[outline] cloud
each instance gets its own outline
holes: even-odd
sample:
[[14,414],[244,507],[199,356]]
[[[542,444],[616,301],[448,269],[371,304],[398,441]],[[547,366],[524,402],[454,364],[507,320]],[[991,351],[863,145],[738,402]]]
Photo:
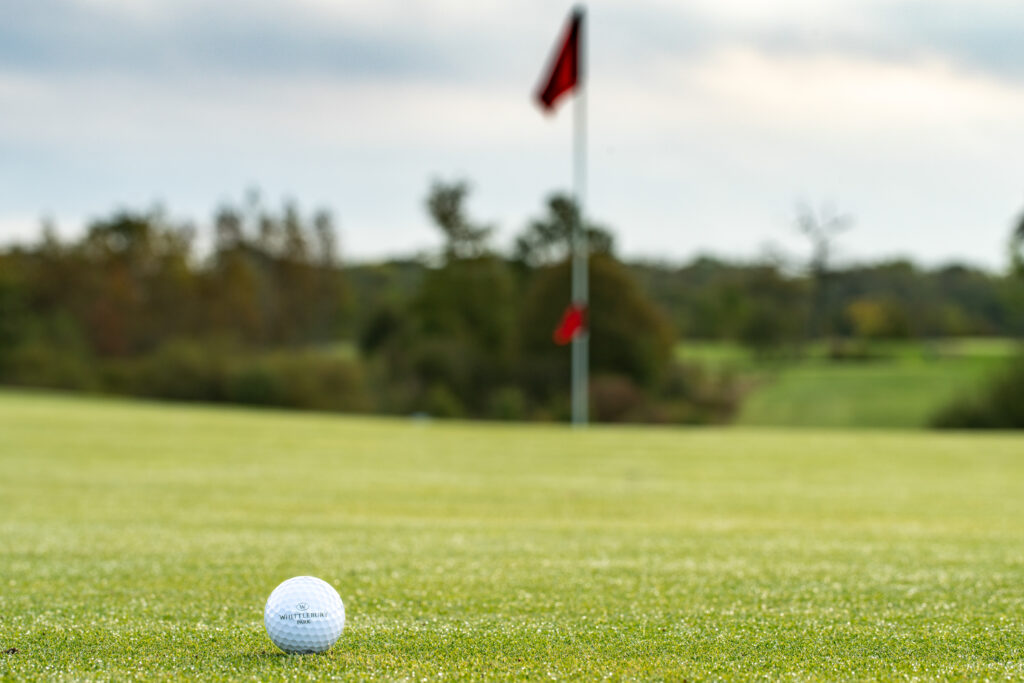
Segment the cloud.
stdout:
[[[254,183],[274,193],[295,194],[304,205],[331,203],[358,253],[411,251],[434,238],[420,205],[430,176],[469,177],[483,215],[515,232],[550,190],[569,186],[570,114],[542,117],[528,101],[568,7],[537,0],[409,0],[398,2],[359,0],[223,0],[215,4],[196,0],[36,0],[0,26],[0,185],[10,189],[0,231],[37,212],[96,216],[118,202],[143,205],[162,197],[170,207],[201,218],[216,203]],[[998,0],[689,0],[596,0],[590,5],[590,205],[596,217],[621,230],[621,241],[631,253],[685,254],[701,248],[750,253],[765,241],[787,233],[793,201],[831,199],[863,219],[847,239],[865,251],[916,251],[926,257],[982,252],[975,227],[988,225],[993,235],[979,258],[993,263],[1002,246],[1003,216],[1012,214],[1019,196],[1010,150],[1024,143],[1022,90],[1013,66],[1020,9]],[[914,235],[924,230],[940,238],[926,244]]]
[[[686,24],[693,25],[703,38],[698,44],[703,55],[729,47],[743,47],[777,55],[835,56],[913,64],[924,59],[948,62],[957,66],[1019,83],[1024,77],[1024,43],[1018,38],[1024,25],[1024,5],[1016,0],[798,0],[690,0],[685,3],[651,0],[644,5],[655,10],[648,21],[677,32]],[[672,39],[653,42],[667,53],[688,49],[696,42],[686,32],[674,49]]]
[[[462,0],[336,1],[330,0],[222,0],[214,4],[197,0],[39,0],[25,5],[0,27],[0,66],[30,72],[131,74],[152,78],[213,73],[242,76],[274,74],[376,80],[414,78],[463,83],[513,76],[524,62],[536,71],[556,34],[550,2],[500,0],[484,3]],[[726,47],[744,46],[773,54],[828,54],[912,62],[927,56],[1014,80],[1024,76],[1024,45],[1017,36],[1024,21],[1024,5],[1014,0],[781,0],[767,3],[756,0],[634,0],[630,2],[607,0],[590,7],[595,46],[629,69],[652,57],[703,58]]]
[[436,35],[401,24],[377,22],[372,12],[334,12],[309,2],[280,3],[257,0],[243,3],[231,0],[215,3],[140,3],[70,0],[41,0],[30,5],[16,21],[0,23],[0,65],[38,73],[81,73],[134,74],[140,77],[159,78],[179,74],[200,75],[210,71],[226,74],[280,73],[285,74],[323,73],[370,79],[402,74],[451,71],[457,67]]
[[928,59],[948,62],[960,67],[1018,82],[1024,77],[1024,44],[1018,38],[1024,23],[1024,5],[1013,0],[835,0],[825,3],[808,0],[780,0],[770,3],[758,3],[747,0],[696,0],[708,17],[716,17],[719,42],[738,42],[774,54],[827,54],[908,63]]
[[884,31],[886,42],[894,49],[900,47],[906,51],[944,55],[950,60],[972,69],[992,74],[1020,83],[1024,76],[1024,45],[1019,38],[1024,22],[1024,4],[1010,0],[915,0],[904,0],[900,2],[880,4],[875,12],[880,30]]
[[885,131],[904,136],[918,130],[944,128],[951,125],[984,125],[994,120],[1017,120],[1024,111],[1024,92],[985,75],[959,68],[954,62],[928,56],[908,63],[834,55],[799,57],[789,55],[771,56],[754,50],[738,48],[721,51],[703,64],[688,70],[703,98],[717,108],[716,118],[742,112],[744,121],[756,120],[766,127],[783,127],[842,136],[853,132],[875,133]]

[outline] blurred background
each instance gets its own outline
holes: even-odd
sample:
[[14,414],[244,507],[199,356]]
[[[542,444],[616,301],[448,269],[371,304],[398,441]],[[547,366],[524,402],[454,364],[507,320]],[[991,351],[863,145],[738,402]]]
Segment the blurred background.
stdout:
[[[0,26],[0,383],[13,386],[334,411],[519,420],[565,420],[569,413],[569,352],[551,339],[569,297],[568,240],[578,212],[571,193],[571,111],[543,115],[530,99],[570,5],[546,2],[196,2],[101,0],[0,0],[6,18]],[[584,220],[591,243],[591,405],[597,421],[880,427],[1024,427],[1024,366],[1017,341],[1024,332],[1024,196],[1015,149],[1024,144],[1024,54],[1016,35],[1024,20],[1020,4],[995,0],[724,1],[607,1],[588,4],[588,193]]]

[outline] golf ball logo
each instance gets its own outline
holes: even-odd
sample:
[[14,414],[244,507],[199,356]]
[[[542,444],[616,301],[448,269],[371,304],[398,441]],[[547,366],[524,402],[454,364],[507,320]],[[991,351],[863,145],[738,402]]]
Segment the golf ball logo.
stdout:
[[327,651],[337,640],[343,631],[345,620],[345,609],[341,598],[331,585],[315,577],[301,576],[286,580],[272,592],[266,603],[264,614],[264,624],[269,637],[279,648],[289,653],[315,653]]

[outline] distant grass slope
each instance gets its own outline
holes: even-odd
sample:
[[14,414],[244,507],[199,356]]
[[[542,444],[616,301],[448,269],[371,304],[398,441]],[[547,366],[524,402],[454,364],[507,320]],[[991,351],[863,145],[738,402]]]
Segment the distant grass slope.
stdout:
[[875,347],[882,357],[873,360],[836,362],[825,359],[823,348],[813,348],[805,360],[782,364],[757,363],[743,348],[729,344],[695,344],[693,348],[681,347],[680,356],[716,368],[732,368],[755,385],[743,405],[737,420],[738,424],[758,426],[924,428],[932,416],[955,397],[982,385],[987,377],[999,371],[1016,347],[1013,341],[998,339],[967,339],[927,345],[919,342],[895,342]]
[[[381,420],[66,398],[42,394],[0,393],[0,679],[427,679],[859,679],[991,679],[1024,678],[1024,439],[1016,435],[757,430],[589,429]],[[262,632],[262,602],[280,580],[298,574],[314,574],[334,583],[347,603],[349,626],[336,647],[322,657],[280,655]]]

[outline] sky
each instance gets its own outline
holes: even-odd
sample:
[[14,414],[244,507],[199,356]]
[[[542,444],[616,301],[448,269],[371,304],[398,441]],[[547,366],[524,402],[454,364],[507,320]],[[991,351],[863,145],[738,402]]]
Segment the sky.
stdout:
[[[431,181],[468,180],[472,217],[495,225],[497,246],[508,246],[554,191],[572,190],[573,101],[563,101],[552,116],[543,115],[531,99],[572,4],[546,0],[0,0],[0,242],[35,240],[46,217],[68,238],[116,210],[164,206],[171,216],[205,227],[217,206],[240,202],[252,187],[273,207],[292,199],[305,211],[328,208],[337,220],[343,257],[364,260],[429,251],[441,242],[423,207]],[[797,206],[851,217],[853,226],[836,240],[836,258],[849,262],[907,257],[929,266],[958,261],[1003,270],[1008,234],[1024,200],[1024,3],[1016,0],[596,0],[587,4],[587,215],[615,232],[620,253],[628,257],[680,261],[702,253],[747,260],[773,254],[806,259],[809,246],[794,226]]]

